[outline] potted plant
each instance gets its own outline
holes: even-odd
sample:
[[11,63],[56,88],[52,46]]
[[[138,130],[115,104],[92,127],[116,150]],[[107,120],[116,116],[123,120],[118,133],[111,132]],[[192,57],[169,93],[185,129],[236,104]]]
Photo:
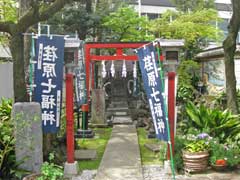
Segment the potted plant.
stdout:
[[214,170],[222,170],[227,168],[225,167],[233,168],[237,166],[240,162],[240,150],[238,146],[235,146],[235,144],[229,144],[229,141],[228,144],[220,144],[217,140],[210,142],[210,150],[211,148],[210,155],[210,163]]
[[222,170],[226,169],[227,165],[226,149],[226,145],[225,147],[224,145],[219,143],[218,141],[214,140],[215,141],[211,141],[210,146],[210,164],[212,167],[214,169],[218,171],[218,170]]
[[182,152],[183,161],[184,165],[184,170],[188,172],[197,172],[205,170],[208,166],[209,152],[209,139],[211,138],[208,134],[204,133],[203,133],[196,136],[192,136],[192,139],[188,141],[187,142]]

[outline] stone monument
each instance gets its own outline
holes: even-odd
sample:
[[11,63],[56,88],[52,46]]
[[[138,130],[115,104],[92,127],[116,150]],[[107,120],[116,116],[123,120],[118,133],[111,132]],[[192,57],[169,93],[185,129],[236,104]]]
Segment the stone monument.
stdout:
[[16,145],[15,143],[16,160],[19,164],[20,162],[19,168],[29,171],[39,173],[43,161],[42,140],[43,142],[42,135],[42,124],[41,111],[40,104],[35,102],[25,102],[21,103],[15,103],[13,107],[12,114],[13,119],[14,119]]
[[105,91],[102,89],[93,89],[92,92],[92,101],[91,118],[91,122],[94,124],[104,124],[106,123],[105,116]]

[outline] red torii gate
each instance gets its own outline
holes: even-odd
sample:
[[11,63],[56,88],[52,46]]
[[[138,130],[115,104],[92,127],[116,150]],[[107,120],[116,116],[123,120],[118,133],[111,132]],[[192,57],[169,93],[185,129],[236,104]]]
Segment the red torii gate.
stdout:
[[[137,55],[127,55],[123,54],[123,50],[126,49],[135,49],[140,47],[150,42],[114,42],[105,42],[107,43],[99,42],[89,42],[85,44],[85,60],[86,80],[87,96],[87,100],[89,100],[90,94],[90,71],[91,61],[101,61],[105,60],[107,61],[120,60],[137,61],[138,59]],[[174,151],[174,129],[175,107],[175,94],[174,96],[175,90],[174,88],[175,84],[175,72],[171,72],[167,74],[169,79],[168,84],[168,115],[170,125],[171,137],[172,147]],[[114,55],[101,55],[91,54],[91,49],[103,49],[101,48],[108,49],[116,49],[116,54]],[[90,105],[86,104],[82,106],[82,111],[84,112],[88,112],[89,110],[89,106]],[[91,85],[94,86],[94,80],[93,76],[94,72],[93,63],[92,65],[92,81]],[[169,145],[168,147],[168,151],[167,158],[170,159],[170,154]]]
[[[123,50],[126,49],[135,49],[140,47],[149,42],[119,42],[113,43],[115,42],[110,43],[96,42],[90,42],[85,44],[85,54],[86,82],[86,86],[88,94],[88,98],[89,98],[90,92],[90,78],[89,80],[90,75],[90,71],[91,61],[101,61],[105,60],[108,61],[121,60],[136,61],[138,60],[137,55],[127,55],[123,54]],[[116,49],[116,54],[114,55],[101,55],[91,54],[91,49]],[[93,86],[94,84],[94,80],[92,77],[92,81],[91,85]],[[92,75],[94,72],[93,63],[92,66]]]

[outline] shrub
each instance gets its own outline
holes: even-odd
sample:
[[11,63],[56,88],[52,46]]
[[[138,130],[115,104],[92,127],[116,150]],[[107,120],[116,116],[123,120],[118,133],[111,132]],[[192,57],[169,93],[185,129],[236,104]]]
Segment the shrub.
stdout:
[[16,167],[14,146],[15,142],[13,131],[13,123],[11,119],[12,101],[13,100],[2,99],[2,103],[0,105],[0,178],[10,178],[13,174],[14,176],[14,170]]
[[41,167],[41,176],[36,180],[58,180],[63,179],[63,167],[53,163],[54,157],[54,153],[50,153],[49,156],[49,162],[44,162]]
[[239,116],[237,115],[233,115],[227,110],[223,111],[217,108],[215,109],[211,109],[201,104],[198,106],[194,105],[192,102],[188,102],[187,106],[186,107],[186,111],[189,118],[190,123],[191,127],[192,125],[196,128],[203,132],[209,133],[210,136],[219,138],[219,139],[221,143],[225,142],[227,138],[233,138],[239,134],[240,130],[240,125]]

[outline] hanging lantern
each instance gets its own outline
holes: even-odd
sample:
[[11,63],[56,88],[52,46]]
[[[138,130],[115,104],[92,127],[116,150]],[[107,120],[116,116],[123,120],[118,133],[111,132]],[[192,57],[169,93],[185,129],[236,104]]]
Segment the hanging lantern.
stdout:
[[127,77],[127,73],[125,60],[123,61],[122,72],[122,77]]
[[111,69],[110,67],[111,75],[113,78],[115,75],[115,69],[113,61],[112,60]]
[[138,63],[134,62],[133,71],[133,77],[134,79],[137,78],[137,64]]
[[107,74],[105,65],[105,61],[102,61],[102,77],[105,78]]

